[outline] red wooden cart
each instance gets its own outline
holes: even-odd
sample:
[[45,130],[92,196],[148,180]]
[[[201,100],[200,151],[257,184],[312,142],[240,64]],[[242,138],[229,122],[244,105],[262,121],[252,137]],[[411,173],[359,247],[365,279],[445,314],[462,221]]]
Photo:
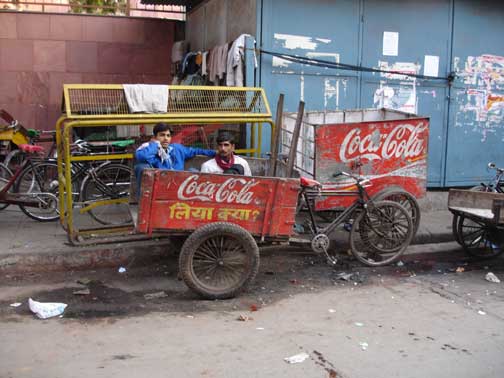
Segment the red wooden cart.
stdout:
[[256,241],[286,241],[292,235],[299,189],[299,179],[260,177],[251,177],[184,172],[153,170],[145,170],[142,180],[142,192],[139,202],[136,232],[151,235],[167,232],[173,240],[184,240],[180,258],[180,271],[185,282],[194,290],[204,297],[213,298],[229,298],[245,288],[254,278],[259,269],[259,252]]
[[335,260],[327,253],[330,241],[329,236],[343,221],[353,220],[350,232],[350,247],[357,259],[368,265],[375,266],[387,264],[397,259],[404,251],[413,237],[413,222],[407,210],[396,202],[384,201],[370,201],[364,188],[365,180],[354,178],[359,189],[359,198],[326,226],[319,226],[308,193],[320,188],[320,184],[314,180],[304,179],[241,176],[168,171],[151,169],[143,173],[135,232],[151,236],[164,233],[174,240],[183,242],[179,259],[179,268],[182,278],[189,287],[205,298],[229,298],[244,290],[257,274],[259,267],[259,256],[258,243],[286,241],[293,235],[295,222],[308,219],[308,227],[305,233],[314,251],[326,255],[330,263],[335,264]]

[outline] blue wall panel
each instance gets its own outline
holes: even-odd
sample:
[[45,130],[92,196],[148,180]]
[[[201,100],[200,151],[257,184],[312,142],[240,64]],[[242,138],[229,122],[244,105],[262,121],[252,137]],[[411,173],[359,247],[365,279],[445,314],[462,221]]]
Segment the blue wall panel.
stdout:
[[446,186],[469,185],[488,180],[489,174],[485,165],[490,161],[496,162],[499,166],[504,166],[504,3],[500,1],[483,1],[455,0],[453,50],[453,69],[457,75],[451,89],[450,126],[448,131],[446,182]]
[[[300,98],[305,100],[307,110],[329,110],[385,106],[430,117],[428,184],[432,187],[475,184],[488,174],[484,169],[486,161],[493,160],[504,166],[502,149],[504,101],[504,42],[504,4],[499,1],[439,0],[408,0],[312,1],[258,0],[258,24],[259,46],[266,50],[335,61],[335,53],[341,63],[430,75],[437,70],[437,76],[446,78],[453,69],[458,73],[452,88],[447,81],[413,78],[388,74],[330,70],[278,61],[274,62],[271,56],[261,55],[261,68],[255,84],[266,88],[271,103],[275,104],[279,93],[286,93],[286,111],[295,111]],[[384,55],[384,32],[398,33],[398,54]]]

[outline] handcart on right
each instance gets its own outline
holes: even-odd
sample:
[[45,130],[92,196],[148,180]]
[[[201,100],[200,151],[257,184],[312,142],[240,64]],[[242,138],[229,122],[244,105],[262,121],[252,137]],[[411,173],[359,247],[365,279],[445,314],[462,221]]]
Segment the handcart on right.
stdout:
[[453,228],[453,232],[455,239],[471,257],[483,259],[496,257],[504,252],[504,196],[500,193],[486,192],[470,190],[451,189],[449,193],[448,202],[448,208],[454,214]]

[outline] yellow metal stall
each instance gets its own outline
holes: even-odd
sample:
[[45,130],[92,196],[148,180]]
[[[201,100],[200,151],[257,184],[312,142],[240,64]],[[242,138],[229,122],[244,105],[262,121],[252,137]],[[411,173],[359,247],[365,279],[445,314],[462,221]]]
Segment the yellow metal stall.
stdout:
[[[260,157],[263,128],[264,123],[270,126],[268,132],[273,133],[274,126],[269,105],[263,88],[246,87],[168,86],[167,113],[148,114],[144,113],[131,113],[126,98],[123,85],[64,84],[64,98],[63,115],[57,120],[56,133],[58,153],[58,164],[60,223],[67,232],[69,241],[74,244],[102,241],[102,242],[135,239],[144,237],[135,233],[133,223],[117,225],[103,225],[77,224],[76,216],[83,215],[99,207],[114,204],[122,204],[126,207],[129,202],[129,197],[116,198],[90,202],[80,202],[80,196],[76,194],[75,173],[74,165],[85,162],[123,161],[133,159],[133,153],[129,151],[124,153],[82,154],[77,156],[72,153],[73,134],[75,130],[92,127],[109,127],[138,129],[139,125],[151,125],[161,122],[176,125],[182,129],[191,125],[199,125],[204,128],[213,125],[245,124],[248,131],[248,148],[236,150],[238,154]],[[103,235],[101,239],[95,238]]]

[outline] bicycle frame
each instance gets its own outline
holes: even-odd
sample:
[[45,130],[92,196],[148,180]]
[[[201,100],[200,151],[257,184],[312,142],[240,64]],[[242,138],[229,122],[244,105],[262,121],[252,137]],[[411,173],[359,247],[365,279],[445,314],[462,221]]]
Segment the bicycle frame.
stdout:
[[351,194],[358,194],[358,197],[351,206],[346,208],[340,215],[327,226],[325,228],[319,229],[315,217],[315,212],[311,203],[308,198],[307,191],[308,188],[302,188],[301,194],[305,200],[312,224],[312,228],[311,231],[314,236],[320,233],[328,235],[342,222],[351,214],[358,209],[364,209],[371,200],[367,192],[363,186],[357,180],[356,184],[358,191]]

